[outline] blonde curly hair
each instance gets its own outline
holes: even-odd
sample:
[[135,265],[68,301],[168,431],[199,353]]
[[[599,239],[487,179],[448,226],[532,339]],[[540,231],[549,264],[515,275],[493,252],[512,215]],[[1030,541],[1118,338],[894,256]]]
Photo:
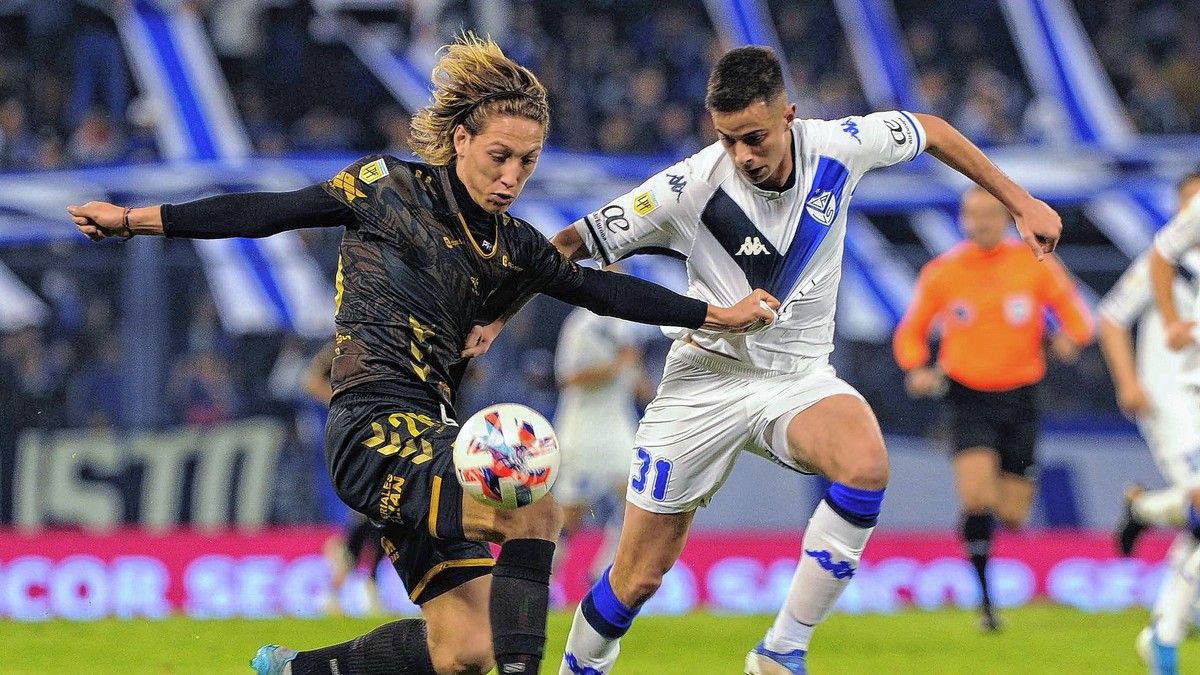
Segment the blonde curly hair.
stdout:
[[432,71],[431,79],[435,87],[432,104],[418,111],[411,120],[411,150],[426,162],[435,165],[448,165],[455,157],[453,138],[455,128],[461,123],[472,135],[479,133],[492,115],[502,115],[526,118],[543,126],[543,140],[549,129],[549,108],[546,90],[534,74],[505,55],[497,43],[489,37],[481,38],[465,30],[451,44],[444,47],[444,53]]

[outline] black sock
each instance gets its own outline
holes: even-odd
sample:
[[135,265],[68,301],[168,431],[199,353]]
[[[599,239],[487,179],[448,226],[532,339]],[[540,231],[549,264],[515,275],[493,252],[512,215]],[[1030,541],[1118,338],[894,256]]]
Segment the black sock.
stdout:
[[427,644],[425,623],[424,619],[405,619],[386,624],[364,635],[343,643],[318,649],[300,652],[291,663],[293,675],[435,675]]
[[975,570],[981,587],[983,608],[991,608],[991,602],[986,575],[986,570],[990,555],[993,532],[993,516],[989,513],[970,513],[965,516],[962,527],[962,534],[970,560]]
[[555,548],[554,542],[537,539],[515,539],[504,543],[492,572],[492,584],[489,611],[497,673],[522,673],[530,675],[538,674],[546,640],[546,627],[552,559]]

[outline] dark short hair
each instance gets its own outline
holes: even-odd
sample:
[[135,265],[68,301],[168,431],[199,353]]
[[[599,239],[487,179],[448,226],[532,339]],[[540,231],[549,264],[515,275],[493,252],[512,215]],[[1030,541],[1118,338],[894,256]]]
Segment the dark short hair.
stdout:
[[726,113],[739,111],[757,101],[772,102],[784,92],[782,65],[771,48],[757,46],[746,46],[731,50],[722,56],[712,70],[707,87],[705,105],[710,111]]
[[1200,179],[1200,167],[1197,167],[1182,176],[1176,183],[1176,190],[1177,192],[1183,189],[1185,185],[1195,180]]

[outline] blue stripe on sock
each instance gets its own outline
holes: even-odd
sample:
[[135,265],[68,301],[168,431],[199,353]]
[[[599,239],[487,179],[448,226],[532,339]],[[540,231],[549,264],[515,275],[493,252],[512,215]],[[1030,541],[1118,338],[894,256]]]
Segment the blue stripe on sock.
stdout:
[[885,489],[873,490],[859,489],[835,482],[831,484],[826,493],[825,499],[835,511],[849,522],[862,527],[873,527],[877,521],[884,495]]
[[610,639],[620,638],[627,632],[639,610],[627,607],[617,598],[609,582],[610,566],[593,586],[581,603],[581,610],[589,624],[600,634]]

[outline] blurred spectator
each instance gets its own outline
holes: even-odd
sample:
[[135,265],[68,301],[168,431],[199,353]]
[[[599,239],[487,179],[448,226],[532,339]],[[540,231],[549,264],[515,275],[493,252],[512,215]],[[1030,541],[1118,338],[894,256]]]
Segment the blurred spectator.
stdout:
[[383,152],[402,157],[411,154],[409,137],[411,117],[396,105],[387,104],[375,110],[374,119],[375,132],[384,140],[379,146],[383,148]]
[[67,393],[68,424],[78,426],[96,429],[109,429],[117,427],[122,420],[123,396],[126,390],[120,348],[116,340],[110,338],[99,343],[90,352],[90,357],[84,361],[81,369],[71,381]]
[[357,147],[360,132],[357,122],[346,115],[337,113],[330,105],[320,104],[313,107],[293,125],[289,134],[292,147],[299,150],[316,151],[336,150]]
[[37,140],[28,128],[24,104],[16,96],[11,96],[0,102],[0,169],[5,169],[33,165],[37,155]]
[[229,365],[226,360],[212,352],[198,352],[184,357],[176,366],[167,387],[168,410],[174,417],[175,422],[190,425],[211,426],[233,419],[238,411],[238,403],[230,376]]
[[72,161],[83,166],[108,164],[121,159],[125,153],[124,141],[118,128],[107,118],[101,109],[93,109],[84,118],[69,140],[67,152]]
[[129,97],[129,91],[122,48],[111,19],[105,10],[111,10],[116,3],[98,1],[94,3],[77,2],[75,9],[76,32],[71,41],[74,47],[73,78],[67,117],[72,125],[78,127],[87,123],[86,118],[96,115],[94,105],[100,104],[101,115],[111,120],[124,120]]
[[1132,83],[1127,102],[1130,114],[1139,130],[1151,133],[1179,133],[1187,130],[1187,119],[1183,110],[1167,87],[1159,68],[1145,56],[1139,56],[1131,67]]

